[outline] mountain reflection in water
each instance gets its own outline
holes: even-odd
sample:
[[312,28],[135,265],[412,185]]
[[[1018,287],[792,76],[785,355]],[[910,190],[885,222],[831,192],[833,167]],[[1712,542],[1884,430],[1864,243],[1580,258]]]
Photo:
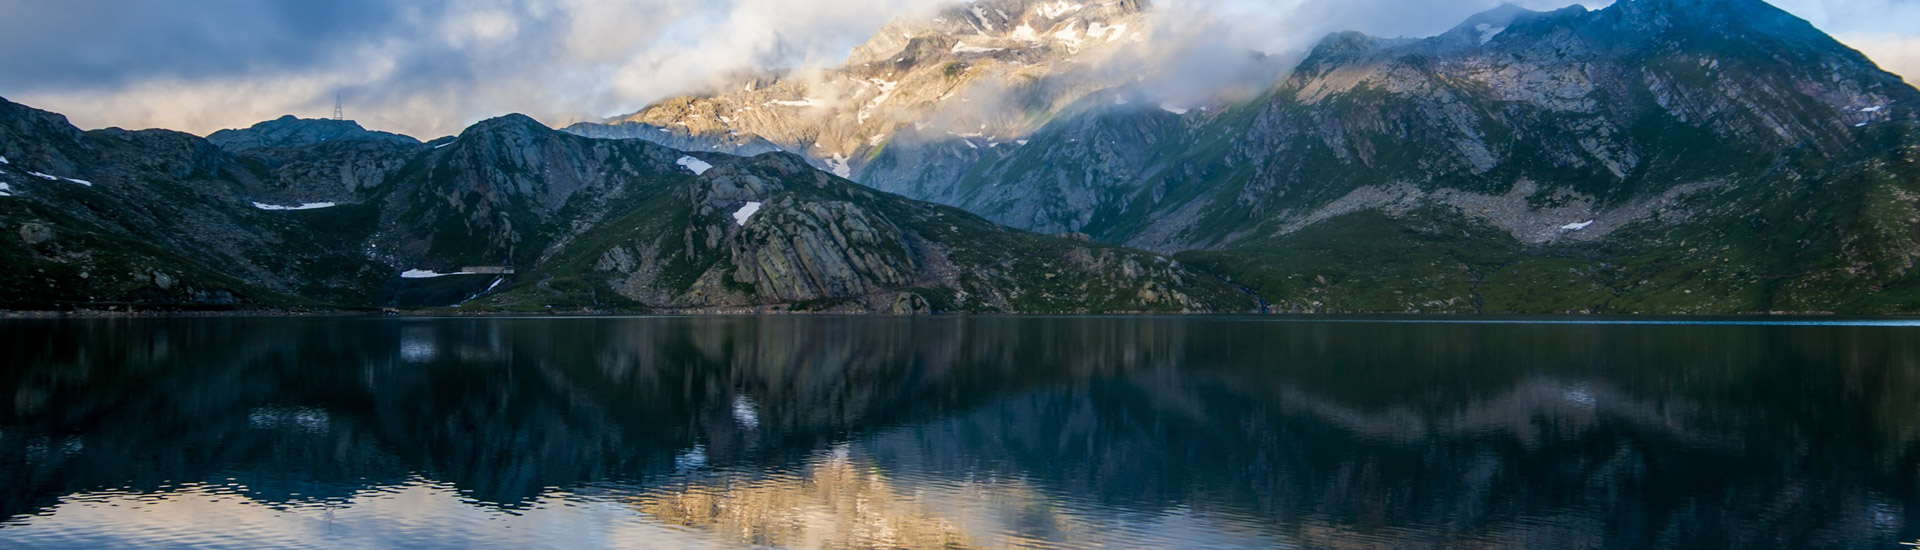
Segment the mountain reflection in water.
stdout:
[[125,545],[375,547],[1088,547],[1862,547],[1912,541],[1920,398],[1920,329],[1899,327],[1336,323],[1223,318],[831,318],[0,320],[0,528],[0,546],[89,547]]

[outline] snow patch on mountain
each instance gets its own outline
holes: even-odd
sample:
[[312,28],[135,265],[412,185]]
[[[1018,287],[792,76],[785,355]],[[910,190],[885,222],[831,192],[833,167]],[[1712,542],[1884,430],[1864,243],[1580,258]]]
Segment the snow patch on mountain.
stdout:
[[1059,19],[1066,15],[1080,11],[1086,7],[1082,4],[1066,2],[1065,0],[1061,1],[1042,4],[1036,8],[1036,13],[1046,19]]
[[325,202],[303,203],[293,206],[276,205],[257,202],[252,202],[252,206],[257,209],[271,211],[290,211],[309,210],[327,208],[336,206],[335,202]]
[[675,163],[698,176],[702,175],[708,170],[712,168],[711,164],[690,156],[682,156]]
[[799,101],[789,100],[772,100],[762,105],[774,105],[792,107],[824,107],[828,103],[816,98],[807,98]]
[[736,221],[737,225],[744,226],[751,217],[759,211],[762,206],[762,202],[748,202],[739,209],[734,212],[732,216]]
[[[870,118],[872,110],[881,106],[894,95],[898,88],[900,82],[881,79],[874,79],[867,81],[879,89],[879,93],[860,110],[857,116],[859,122],[864,123]],[[999,51],[996,47],[993,51]]]
[[63,177],[32,171],[26,172],[32,176],[48,181],[65,181],[88,187],[94,185],[89,181],[73,178]]
[[1077,52],[1084,41],[1076,25],[1069,24],[1066,28],[1051,35],[1054,38],[1068,47],[1070,51]]
[[1003,51],[1005,48],[976,46],[963,43],[956,43],[954,47],[950,50],[950,53],[961,54],[968,54],[989,53]]
[[460,307],[479,298],[499,286],[506,278],[502,277],[501,278],[497,278],[486,288],[479,292],[472,295],[459,303],[454,307]]
[[830,167],[830,171],[837,176],[844,178],[851,178],[852,174],[847,158],[843,155],[836,155],[825,160],[826,164]]
[[1022,24],[1014,29],[1008,36],[1012,39],[1027,42],[1039,42],[1039,36],[1036,30],[1029,25]]
[[400,277],[406,279],[420,279],[433,278],[456,275],[470,275],[475,273],[467,272],[439,273],[430,270],[416,269],[412,269],[401,273]]

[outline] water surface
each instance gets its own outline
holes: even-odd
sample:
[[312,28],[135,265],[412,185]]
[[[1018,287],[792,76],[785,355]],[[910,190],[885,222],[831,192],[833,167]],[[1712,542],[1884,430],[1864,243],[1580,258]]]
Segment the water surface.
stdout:
[[1241,318],[945,318],[329,319],[0,320],[0,547],[547,547],[1040,548],[1133,547],[1892,548],[1920,539],[1915,505],[1920,429],[1920,328],[1905,322],[1838,324],[1451,323]]

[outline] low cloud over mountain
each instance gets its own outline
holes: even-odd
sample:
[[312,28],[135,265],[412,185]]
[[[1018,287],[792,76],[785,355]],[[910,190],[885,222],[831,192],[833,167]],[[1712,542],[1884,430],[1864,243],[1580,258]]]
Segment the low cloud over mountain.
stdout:
[[[927,14],[946,2],[938,0],[731,1],[659,0],[600,2],[581,0],[390,1],[344,0],[335,2],[210,0],[187,9],[159,0],[79,0],[64,2],[14,2],[0,8],[0,48],[13,54],[0,59],[0,94],[73,114],[81,127],[173,127],[202,134],[289,114],[326,115],[337,96],[365,126],[427,137],[450,134],[470,123],[506,112],[524,112],[556,125],[637,110],[651,102],[713,86],[738,74],[775,68],[834,65],[891,20]],[[1179,59],[1208,72],[1195,76],[1205,86],[1223,71],[1203,61],[1231,59],[1229,52],[1253,50],[1292,55],[1330,31],[1352,29],[1385,36],[1437,34],[1465,16],[1495,6],[1497,0],[1285,0],[1162,0],[1155,7],[1163,31],[1151,59]],[[1780,5],[1860,48],[1890,69],[1911,75],[1918,71],[1914,30],[1920,6],[1892,0],[1781,0]],[[1526,8],[1554,8],[1565,0],[1521,1]]]

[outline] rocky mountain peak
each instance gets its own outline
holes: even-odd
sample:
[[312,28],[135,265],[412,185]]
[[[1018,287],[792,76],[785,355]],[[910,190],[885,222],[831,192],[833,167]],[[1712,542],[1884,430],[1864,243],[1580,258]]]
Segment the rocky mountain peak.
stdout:
[[893,182],[952,179],[964,164],[996,148],[1019,143],[1047,121],[1099,91],[1135,83],[1137,73],[1107,70],[1102,61],[1148,39],[1150,6],[1142,0],[981,0],[952,3],[931,14],[896,20],[853,51],[846,65],[758,78],[712,94],[668,99],[605,124],[575,125],[565,131],[584,136],[641,139],[680,149],[750,155],[777,149],[803,154],[817,168],[887,190],[900,190]]
[[980,0],[949,5],[931,17],[905,18],[895,21],[853,52],[848,65],[883,63],[930,43],[939,44],[955,53],[981,53],[1056,48],[1072,54],[1089,45],[1127,38],[1137,16],[1150,8],[1144,0],[1071,1],[1067,0]]
[[[1498,7],[1472,16],[1446,33],[1439,36],[1444,39],[1452,38],[1459,42],[1474,46],[1487,44],[1514,25],[1534,20],[1551,15],[1547,12],[1532,10],[1510,3],[1505,3]],[[1553,13],[1586,13],[1586,8],[1577,4]]]
[[351,120],[303,119],[289,114],[276,119],[259,123],[245,129],[221,130],[207,136],[207,140],[230,152],[237,152],[266,147],[290,147],[334,141],[375,141],[411,145],[420,144],[418,140],[408,136],[386,132],[370,131]]
[[515,113],[480,121],[471,126],[462,132],[461,138],[491,134],[539,135],[553,132],[553,130],[537,120],[523,114]]
[[25,159],[42,158],[60,167],[71,167],[73,162],[66,157],[70,154],[77,154],[87,148],[82,131],[72,125],[65,116],[19,104],[0,98],[0,158],[9,158],[18,161]]
[[1756,38],[1785,39],[1804,47],[1820,42],[1832,42],[1828,36],[1809,23],[1762,0],[1622,0],[1598,12],[1594,26],[1622,33],[1616,37],[1630,42],[1632,38],[1650,39],[1660,37],[1713,37],[1739,40]]

